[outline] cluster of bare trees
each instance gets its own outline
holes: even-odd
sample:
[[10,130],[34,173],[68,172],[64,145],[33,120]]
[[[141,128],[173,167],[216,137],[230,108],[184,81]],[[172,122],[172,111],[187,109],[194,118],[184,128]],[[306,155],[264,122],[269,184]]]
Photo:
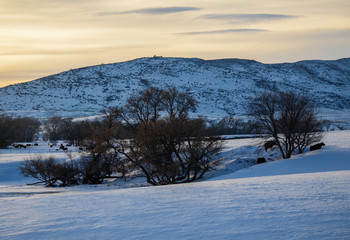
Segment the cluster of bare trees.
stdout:
[[71,145],[82,145],[84,140],[84,139],[88,138],[91,134],[91,130],[93,127],[94,122],[85,120],[83,121],[75,121],[71,118],[53,117],[49,119],[44,123],[44,138],[53,142],[59,140],[64,140],[68,141]]
[[10,145],[14,142],[30,142],[35,138],[41,124],[37,119],[27,117],[15,118],[8,116],[4,114],[0,114],[0,148],[4,148]]
[[[83,183],[101,183],[105,177],[110,177],[113,173],[123,176],[132,171],[140,171],[146,178],[148,183],[155,185],[173,184],[193,181],[202,178],[206,172],[214,168],[219,162],[217,155],[221,147],[220,138],[207,127],[204,120],[200,118],[190,118],[189,113],[197,108],[197,101],[190,95],[173,88],[166,90],[153,87],[142,91],[130,97],[124,107],[109,109],[102,120],[89,123],[86,131],[89,135],[84,142],[87,147],[88,151],[82,158],[79,164],[79,174]],[[27,161],[21,172],[26,173],[26,169],[33,165],[36,161]],[[37,177],[28,171],[27,176]]]
[[252,120],[247,120],[243,118],[232,116],[228,116],[224,117],[218,121],[212,120],[207,120],[207,123],[211,129],[215,131],[220,135],[226,135],[243,134],[247,134],[256,133],[258,129],[257,128],[256,122]]

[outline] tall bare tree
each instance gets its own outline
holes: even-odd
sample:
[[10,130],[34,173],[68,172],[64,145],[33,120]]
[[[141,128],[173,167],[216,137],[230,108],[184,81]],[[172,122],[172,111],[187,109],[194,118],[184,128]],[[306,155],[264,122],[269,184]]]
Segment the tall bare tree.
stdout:
[[266,92],[254,98],[249,104],[249,114],[254,117],[259,124],[260,130],[273,138],[281,153],[283,158],[290,158],[293,152],[297,150],[301,154],[307,146],[321,140],[323,136],[322,131],[322,122],[317,117],[317,108],[311,98],[305,95],[291,91],[285,92]]
[[174,88],[164,90],[157,88],[149,88],[134,95],[129,98],[127,106],[122,109],[111,109],[109,116],[119,120],[119,126],[124,126],[128,134],[129,139],[124,140],[117,136],[115,138],[120,153],[134,166],[142,171],[146,177],[148,183],[155,185],[159,185],[193,181],[202,178],[207,171],[214,168],[218,162],[215,155],[220,149],[221,145],[219,139],[207,130],[205,123],[202,119],[189,119],[189,112],[195,110],[197,103],[195,99],[187,93],[181,92]]

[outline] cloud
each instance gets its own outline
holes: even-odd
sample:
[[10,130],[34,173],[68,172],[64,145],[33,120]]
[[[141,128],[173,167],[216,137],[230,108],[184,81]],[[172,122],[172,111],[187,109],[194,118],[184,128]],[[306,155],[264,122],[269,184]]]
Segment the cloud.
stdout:
[[349,38],[350,36],[350,30],[349,28],[345,28],[343,29],[317,29],[313,31],[309,31],[308,34],[310,35],[314,35],[315,37],[330,38]]
[[189,11],[196,11],[201,9],[202,8],[190,7],[167,7],[163,8],[145,8],[132,10],[128,11],[116,12],[105,12],[98,14],[101,15],[112,15],[129,14],[133,14],[138,13],[142,14],[155,15],[160,15],[167,14],[184,12]]
[[212,20],[227,20],[239,22],[255,22],[271,20],[278,20],[296,18],[299,16],[290,15],[274,14],[209,14],[207,15],[202,16],[202,18]]
[[178,34],[185,35],[195,35],[212,34],[219,34],[236,33],[242,33],[247,32],[245,33],[254,32],[264,32],[269,30],[261,29],[224,29],[222,30],[216,30],[206,31],[188,32],[180,33]]

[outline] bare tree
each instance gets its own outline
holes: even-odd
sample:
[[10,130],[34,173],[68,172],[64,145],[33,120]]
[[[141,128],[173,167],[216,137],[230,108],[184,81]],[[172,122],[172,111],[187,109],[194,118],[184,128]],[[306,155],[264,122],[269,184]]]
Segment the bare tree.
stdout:
[[146,177],[148,184],[157,185],[170,184],[184,182],[190,182],[202,178],[207,171],[214,168],[218,162],[215,157],[221,146],[219,138],[207,131],[205,123],[202,119],[189,119],[189,112],[195,110],[197,103],[191,95],[181,92],[173,88],[166,90],[155,88],[150,88],[133,95],[128,101],[128,105],[122,109],[111,109],[109,116],[119,121],[118,126],[123,126],[127,132],[129,139],[121,139],[120,136],[115,135],[116,144],[119,152],[134,166],[142,171]]
[[296,150],[301,154],[307,146],[313,143],[318,142],[322,139],[322,122],[317,117],[317,110],[315,105],[312,100],[308,96],[290,91],[286,92],[268,93],[266,92],[254,98],[249,104],[249,114],[255,118],[259,125],[260,130],[274,139],[281,153],[283,158],[290,158],[293,152]]

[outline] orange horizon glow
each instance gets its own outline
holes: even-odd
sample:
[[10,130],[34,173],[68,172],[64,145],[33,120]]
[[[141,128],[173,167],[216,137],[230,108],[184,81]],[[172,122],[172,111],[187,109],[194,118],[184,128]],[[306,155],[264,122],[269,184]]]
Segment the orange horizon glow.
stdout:
[[343,0],[305,1],[249,0],[244,2],[236,0],[224,0],[199,2],[192,0],[166,1],[154,0],[145,2],[140,0],[122,1],[103,0],[99,1],[85,0],[70,1],[66,0],[29,1],[15,0],[0,0],[0,87],[21,82],[30,81],[42,77],[71,69],[98,64],[119,62],[156,55],[167,57],[193,57],[205,59],[234,58],[252,59],[265,63],[293,62],[312,59],[333,60],[350,56],[350,2]]

